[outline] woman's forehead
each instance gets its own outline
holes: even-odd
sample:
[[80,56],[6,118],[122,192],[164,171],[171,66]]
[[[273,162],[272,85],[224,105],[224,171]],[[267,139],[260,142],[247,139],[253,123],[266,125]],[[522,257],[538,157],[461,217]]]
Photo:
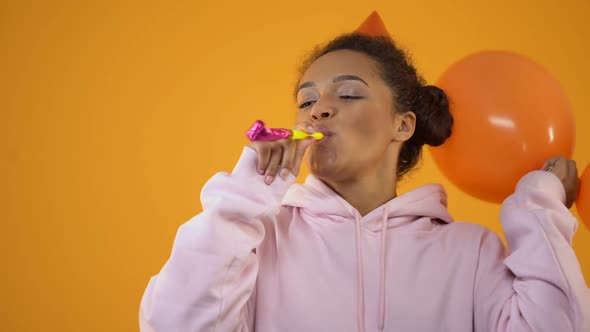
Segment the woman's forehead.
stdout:
[[368,56],[360,52],[349,50],[338,50],[326,54],[318,58],[308,67],[301,79],[300,84],[309,81],[324,81],[331,80],[337,76],[348,75],[358,76],[364,80],[369,81],[378,78],[375,61]]

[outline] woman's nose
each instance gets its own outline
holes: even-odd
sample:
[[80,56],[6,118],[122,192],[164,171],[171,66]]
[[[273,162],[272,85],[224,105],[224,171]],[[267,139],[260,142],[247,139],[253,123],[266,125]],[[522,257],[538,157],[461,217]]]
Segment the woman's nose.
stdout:
[[313,121],[328,119],[334,116],[334,112],[333,108],[327,105],[319,105],[317,102],[312,109],[313,110],[310,112],[310,116]]

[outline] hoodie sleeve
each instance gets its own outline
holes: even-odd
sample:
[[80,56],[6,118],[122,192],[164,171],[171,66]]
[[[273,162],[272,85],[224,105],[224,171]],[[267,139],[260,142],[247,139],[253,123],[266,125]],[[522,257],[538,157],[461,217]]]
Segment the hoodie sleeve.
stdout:
[[517,186],[515,193],[504,202],[500,215],[504,234],[510,249],[509,254],[497,235],[490,231],[486,232],[481,241],[474,293],[474,317],[475,331],[545,331],[549,332],[590,331],[590,292],[585,284],[581,268],[571,245],[573,236],[578,224],[576,219],[564,205],[565,192],[561,183],[557,177],[550,173],[542,171],[534,171],[523,177]]
[[151,279],[144,293],[140,307],[140,329],[145,332],[224,331],[251,331],[255,302],[253,294],[258,271],[258,264],[255,250],[261,243],[266,233],[262,219],[275,217],[280,209],[281,201],[290,185],[296,180],[291,174],[285,181],[279,177],[270,185],[265,184],[262,176],[256,172],[257,153],[246,146],[232,174],[218,173],[207,182],[202,190],[201,196],[203,211],[182,225],[177,232],[171,255],[159,273]]

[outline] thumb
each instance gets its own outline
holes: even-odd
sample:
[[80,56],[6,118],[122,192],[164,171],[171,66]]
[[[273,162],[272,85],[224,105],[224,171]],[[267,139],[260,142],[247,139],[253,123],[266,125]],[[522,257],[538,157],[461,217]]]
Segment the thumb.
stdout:
[[310,137],[306,138],[306,139],[298,141],[296,145],[296,149],[293,164],[293,171],[295,176],[297,176],[298,175],[305,152],[309,146],[313,143],[314,139]]

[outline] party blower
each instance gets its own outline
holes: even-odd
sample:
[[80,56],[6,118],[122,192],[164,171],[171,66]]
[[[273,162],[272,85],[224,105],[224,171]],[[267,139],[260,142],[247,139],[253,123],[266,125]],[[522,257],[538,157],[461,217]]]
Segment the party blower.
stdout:
[[246,135],[250,141],[274,141],[282,139],[288,139],[299,140],[304,139],[308,137],[312,137],[316,140],[320,140],[324,138],[324,134],[320,132],[308,133],[302,130],[294,130],[278,128],[267,128],[262,120],[257,120],[253,125],[247,132]]

